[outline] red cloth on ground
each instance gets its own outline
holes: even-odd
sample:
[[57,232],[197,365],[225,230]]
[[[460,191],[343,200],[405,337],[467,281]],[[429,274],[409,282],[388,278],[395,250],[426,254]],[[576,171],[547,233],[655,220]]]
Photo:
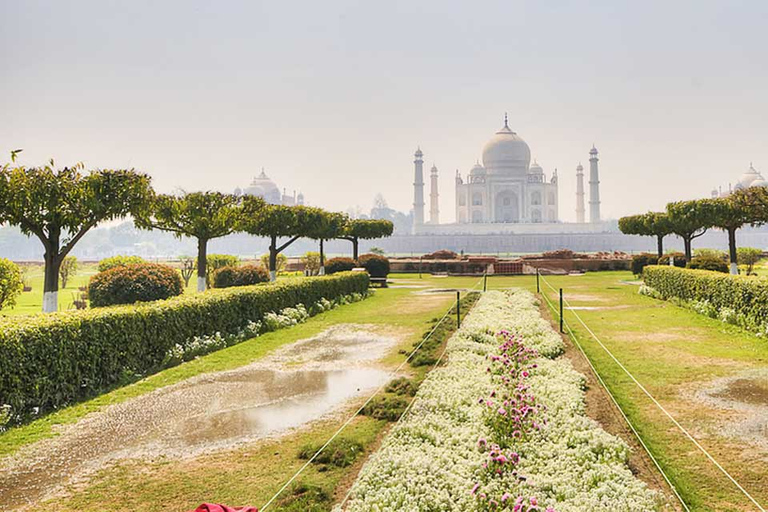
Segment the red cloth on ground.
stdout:
[[255,507],[250,507],[250,506],[234,508],[224,505],[219,504],[215,504],[203,503],[198,508],[190,512],[259,512]]

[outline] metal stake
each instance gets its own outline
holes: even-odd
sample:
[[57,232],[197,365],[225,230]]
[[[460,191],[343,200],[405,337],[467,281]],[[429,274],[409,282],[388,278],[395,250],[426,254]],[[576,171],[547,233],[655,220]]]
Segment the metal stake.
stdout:
[[483,292],[486,292],[487,290],[487,270],[485,274],[484,273],[483,288]]
[[457,290],[456,295],[457,293],[457,304],[456,309],[457,309],[456,313],[457,317],[457,328],[460,327],[461,322],[460,309],[460,291]]
[[562,333],[566,332],[564,331],[563,306],[563,289],[561,288],[559,289],[559,293],[560,305],[559,303],[560,311],[560,332]]
[[540,294],[540,285],[539,270],[540,269],[536,268],[536,280],[537,294]]

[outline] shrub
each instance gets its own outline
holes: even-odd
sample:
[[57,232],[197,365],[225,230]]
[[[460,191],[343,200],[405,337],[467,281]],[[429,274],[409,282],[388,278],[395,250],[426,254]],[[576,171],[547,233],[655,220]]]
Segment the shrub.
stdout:
[[[288,259],[286,255],[282,253],[278,253],[276,259],[276,268],[275,270],[279,273],[285,270],[287,263]],[[269,254],[265,254],[260,257],[260,260],[265,269],[269,269]]]
[[[364,446],[358,441],[345,438],[337,438],[329,443],[325,448],[312,462],[316,464],[331,465],[338,467],[346,467],[352,464],[358,456],[364,452]],[[312,458],[322,446],[322,444],[309,444],[304,446],[298,455],[298,459],[308,460]]]
[[391,421],[397,421],[405,410],[408,404],[408,400],[399,396],[385,395],[380,395],[373,398],[362,410],[361,414],[375,419]]
[[305,255],[301,257],[301,261],[304,265],[306,270],[309,275],[317,275],[319,271],[320,267],[320,252],[308,251]]
[[17,265],[8,259],[0,258],[0,310],[12,307],[16,304],[17,297],[21,294],[24,287],[21,271]]
[[[443,260],[458,259],[459,255],[456,252],[448,250],[439,250],[429,254],[426,254],[421,258],[429,260]],[[370,251],[374,254],[378,254],[372,251]]]
[[737,249],[737,260],[739,265],[745,266],[747,275],[752,274],[754,265],[758,263],[762,257],[762,250],[750,247],[741,247]]
[[648,265],[656,265],[659,259],[656,254],[646,253],[634,255],[632,257],[631,269],[634,275],[640,276],[642,273],[643,268]]
[[122,266],[145,263],[145,260],[139,256],[132,256],[118,255],[102,259],[98,265],[98,271],[103,272],[112,268]]
[[723,311],[729,309],[734,310],[739,326],[765,334],[768,323],[768,280],[756,279],[744,276],[698,270],[673,268],[666,266],[649,266],[644,269],[643,278],[645,284],[653,290],[655,296],[664,299],[678,299],[693,307],[697,303],[706,303],[709,316],[720,316]]
[[180,274],[172,267],[165,265],[150,263],[144,263],[115,267],[95,275],[90,280],[88,291],[88,296],[92,307],[99,307],[122,304],[131,304],[137,302],[147,302],[164,299],[179,295],[183,292],[183,284]]
[[692,257],[702,257],[714,259],[719,259],[728,262],[728,257],[727,253],[721,250],[705,248],[701,248],[693,250]]
[[673,263],[675,267],[684,268],[686,267],[686,262],[684,253],[679,252],[674,252],[663,255],[658,261],[658,265],[669,265],[670,256],[675,258]]
[[76,275],[78,270],[78,259],[74,256],[66,256],[60,265],[59,274],[61,285],[62,288],[66,288],[70,278]]
[[720,272],[729,272],[729,266],[722,258],[710,255],[706,255],[693,257],[687,265],[687,268]]
[[217,270],[226,267],[236,267],[240,262],[239,258],[233,255],[219,254],[210,254],[206,256],[206,282],[208,287],[211,287],[213,283],[213,276]]
[[335,257],[337,258],[332,258],[326,261],[325,268],[326,274],[334,274],[340,272],[344,272],[349,271],[356,267],[356,264],[354,260],[350,258],[340,257]]
[[358,260],[359,265],[364,268],[369,273],[371,277],[384,278],[390,273],[390,265],[389,260],[385,257],[373,254],[363,254]]
[[269,273],[262,265],[249,264],[235,267],[229,266],[218,269],[213,276],[213,286],[216,288],[226,288],[236,286],[243,286],[252,285],[269,281]]
[[144,376],[161,368],[169,352],[178,345],[184,347],[196,337],[212,337],[217,333],[223,336],[239,333],[255,322],[262,322],[268,313],[283,311],[298,304],[316,304],[322,299],[335,300],[346,295],[367,293],[369,277],[363,272],[294,280],[258,286],[213,290],[203,294],[182,295],[168,300],[134,305],[37,315],[0,320],[0,402],[11,407],[11,421],[17,423],[37,412],[42,414],[96,394],[124,382],[127,376]]

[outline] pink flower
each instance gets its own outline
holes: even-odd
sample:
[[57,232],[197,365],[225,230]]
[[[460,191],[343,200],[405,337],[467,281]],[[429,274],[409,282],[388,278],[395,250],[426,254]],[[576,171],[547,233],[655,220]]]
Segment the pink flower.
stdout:
[[476,492],[480,486],[480,484],[479,482],[475,484],[471,491],[471,495],[475,495]]
[[507,414],[507,410],[502,407],[500,407],[497,412],[501,415],[504,416]]

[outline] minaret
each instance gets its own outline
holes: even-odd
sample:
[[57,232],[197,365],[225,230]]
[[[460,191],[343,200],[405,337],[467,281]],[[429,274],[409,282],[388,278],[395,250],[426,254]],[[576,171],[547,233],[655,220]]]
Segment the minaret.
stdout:
[[576,185],[576,223],[584,223],[585,221],[584,181],[583,166],[579,163],[576,169],[577,184]]
[[413,205],[414,215],[414,233],[424,224],[424,191],[423,168],[423,154],[419,147],[416,149],[414,163],[415,167],[414,190],[414,201]]
[[598,152],[594,145],[589,152],[590,158],[590,178],[589,176],[590,194],[589,202],[590,208],[590,223],[599,223],[601,219],[600,214],[599,180],[598,167]]
[[439,224],[439,205],[438,196],[439,198],[438,189],[438,170],[434,164],[432,165],[430,177],[430,215],[429,224]]

